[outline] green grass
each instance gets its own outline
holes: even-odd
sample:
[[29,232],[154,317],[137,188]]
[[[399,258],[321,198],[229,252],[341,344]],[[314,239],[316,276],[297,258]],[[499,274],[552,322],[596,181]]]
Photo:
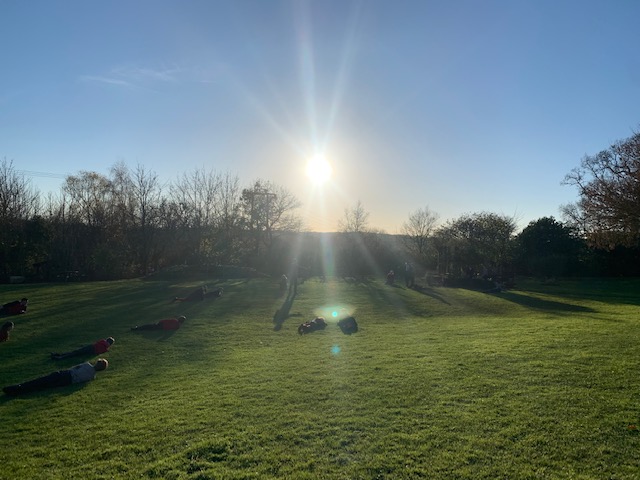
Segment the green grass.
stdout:
[[[0,377],[4,386],[80,362],[51,362],[49,351],[69,349],[112,334],[117,341],[107,355],[111,367],[91,383],[14,398],[0,395],[0,443],[2,450],[1,479],[142,478],[171,479],[333,478],[340,479],[464,478],[495,479],[640,479],[640,434],[628,426],[640,424],[638,401],[640,393],[640,280],[561,281],[555,284],[519,281],[518,288],[495,296],[462,289],[436,288],[419,292],[376,282],[355,284],[310,280],[301,286],[281,330],[274,329],[273,316],[284,300],[276,297],[277,281],[259,280],[218,282],[208,279],[208,286],[225,285],[224,297],[193,304],[169,304],[168,300],[203,282],[133,281],[0,287],[2,299],[30,297],[29,313],[17,318],[10,342],[0,345]],[[328,317],[333,310],[356,315],[361,331],[346,337],[333,322],[326,330],[299,337],[296,326],[320,313]],[[131,333],[129,327],[184,313],[188,323],[173,335],[160,332]]]

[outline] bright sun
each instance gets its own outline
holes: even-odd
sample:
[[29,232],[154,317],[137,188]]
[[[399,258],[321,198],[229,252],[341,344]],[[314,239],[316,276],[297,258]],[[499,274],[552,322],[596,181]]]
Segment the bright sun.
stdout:
[[311,181],[318,185],[324,184],[331,176],[332,172],[332,168],[328,161],[322,156],[317,155],[319,156],[315,156],[308,161],[306,169],[306,174]]

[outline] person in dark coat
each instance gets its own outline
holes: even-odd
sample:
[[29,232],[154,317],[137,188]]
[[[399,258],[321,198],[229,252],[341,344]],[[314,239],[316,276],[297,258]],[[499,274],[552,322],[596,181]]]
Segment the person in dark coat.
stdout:
[[3,304],[0,308],[0,315],[18,315],[24,313],[26,313],[28,304],[28,298],[22,298],[21,300],[17,300]]

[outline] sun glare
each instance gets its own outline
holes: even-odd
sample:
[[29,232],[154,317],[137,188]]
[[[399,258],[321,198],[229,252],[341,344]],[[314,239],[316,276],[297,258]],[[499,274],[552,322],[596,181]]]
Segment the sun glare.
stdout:
[[331,176],[332,172],[332,168],[328,161],[324,157],[320,156],[315,156],[308,161],[306,169],[306,174],[309,179],[317,185],[321,185],[325,183]]

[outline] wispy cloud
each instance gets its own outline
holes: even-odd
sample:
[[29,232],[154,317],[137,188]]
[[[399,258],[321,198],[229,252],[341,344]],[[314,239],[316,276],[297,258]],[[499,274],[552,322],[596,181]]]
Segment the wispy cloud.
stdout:
[[131,83],[124,80],[111,77],[99,76],[88,75],[84,75],[80,77],[80,81],[87,82],[101,83],[120,86],[130,87],[134,86]]
[[143,87],[161,83],[170,83],[177,82],[181,73],[181,69],[177,68],[165,68],[157,69],[134,66],[122,66],[114,68],[106,74],[96,75],[84,75],[80,77],[81,81],[107,84],[116,86],[127,87]]

